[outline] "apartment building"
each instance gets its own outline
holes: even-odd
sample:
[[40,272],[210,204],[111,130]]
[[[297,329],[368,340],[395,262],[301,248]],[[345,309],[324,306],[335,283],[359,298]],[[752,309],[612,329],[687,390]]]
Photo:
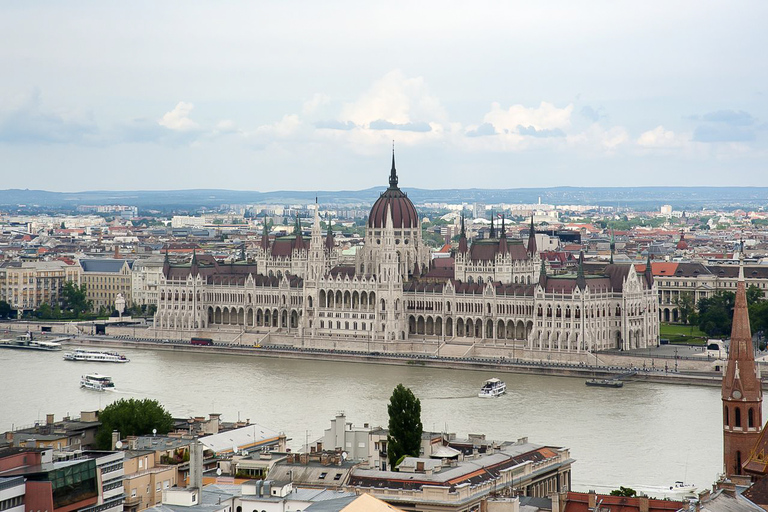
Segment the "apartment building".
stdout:
[[126,259],[108,259],[81,259],[78,264],[81,268],[80,283],[86,285],[86,297],[92,304],[93,311],[97,311],[103,307],[109,310],[115,308],[115,300],[120,293],[125,300],[126,308],[132,304],[132,268],[135,261]]
[[22,312],[32,311],[40,307],[44,303],[53,306],[61,303],[61,296],[64,283],[68,281],[79,282],[80,266],[76,265],[70,265],[62,261],[36,261],[32,262],[11,261],[0,264],[0,299],[10,304],[13,309]]

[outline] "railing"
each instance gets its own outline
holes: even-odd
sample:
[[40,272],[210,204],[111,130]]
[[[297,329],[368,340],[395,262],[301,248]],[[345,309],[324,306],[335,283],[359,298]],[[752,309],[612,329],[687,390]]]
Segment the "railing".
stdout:
[[137,505],[140,505],[143,501],[143,497],[139,496],[133,496],[131,497],[127,497],[125,498],[123,503],[125,507],[129,507]]

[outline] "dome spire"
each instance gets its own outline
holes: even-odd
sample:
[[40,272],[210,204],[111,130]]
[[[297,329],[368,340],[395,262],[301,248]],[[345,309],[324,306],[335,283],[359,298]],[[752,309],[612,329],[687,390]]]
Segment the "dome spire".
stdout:
[[393,139],[392,148],[392,164],[391,171],[389,179],[390,188],[397,188],[398,184],[398,179],[396,171],[395,162],[394,140]]

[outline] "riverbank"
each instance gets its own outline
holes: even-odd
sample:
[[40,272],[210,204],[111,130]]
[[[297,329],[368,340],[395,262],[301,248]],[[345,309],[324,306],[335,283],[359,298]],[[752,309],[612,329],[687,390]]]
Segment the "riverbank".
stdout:
[[[319,360],[385,365],[414,366],[448,369],[480,370],[493,372],[566,377],[585,379],[596,377],[605,378],[618,377],[627,382],[635,381],[685,385],[721,387],[722,375],[718,372],[701,372],[691,373],[670,371],[655,367],[638,367],[631,364],[617,365],[591,365],[541,361],[532,361],[502,357],[453,357],[408,353],[370,353],[339,350],[273,345],[264,345],[259,347],[225,344],[218,344],[211,346],[198,346],[183,342],[135,340],[105,337],[81,337],[71,339],[67,344],[86,346],[103,346],[113,348],[130,348],[171,352],[213,353],[224,355],[288,359]],[[768,390],[768,382],[763,382],[763,387]]]

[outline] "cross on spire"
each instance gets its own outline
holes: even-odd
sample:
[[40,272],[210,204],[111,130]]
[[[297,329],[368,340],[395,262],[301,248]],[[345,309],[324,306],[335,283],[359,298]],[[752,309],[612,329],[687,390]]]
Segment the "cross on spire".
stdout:
[[395,159],[394,140],[392,142],[392,164],[391,171],[389,179],[390,188],[397,188],[398,184],[398,179],[396,171],[395,163]]

